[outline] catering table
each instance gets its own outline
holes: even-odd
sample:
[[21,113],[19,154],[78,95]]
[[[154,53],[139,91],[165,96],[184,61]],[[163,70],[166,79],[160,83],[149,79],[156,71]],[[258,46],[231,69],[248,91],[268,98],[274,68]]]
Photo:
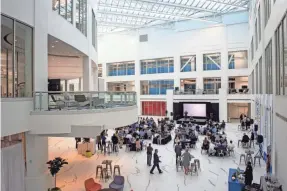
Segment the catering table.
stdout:
[[[161,139],[161,144],[164,145],[171,141],[172,139],[171,135],[167,135],[167,136]],[[158,144],[158,140],[157,142],[158,138],[156,137],[154,138],[153,139],[153,144]]]
[[78,153],[78,154],[85,155],[86,151],[87,150],[91,151],[93,155],[95,152],[95,144],[94,140],[92,140],[88,143],[84,143],[80,142],[78,144],[78,149],[77,147]]
[[[267,184],[268,186],[268,183],[267,183],[264,176],[261,176],[260,179],[260,189],[263,191],[269,191]],[[270,191],[282,191],[280,188],[283,186],[278,182],[277,182],[273,184],[274,188],[273,187]]]
[[228,181],[228,191],[242,191],[242,189],[243,189],[245,185],[242,183],[237,180],[239,179],[234,180],[233,182],[232,177],[232,176],[237,170],[238,169],[234,169],[230,168],[229,170]]

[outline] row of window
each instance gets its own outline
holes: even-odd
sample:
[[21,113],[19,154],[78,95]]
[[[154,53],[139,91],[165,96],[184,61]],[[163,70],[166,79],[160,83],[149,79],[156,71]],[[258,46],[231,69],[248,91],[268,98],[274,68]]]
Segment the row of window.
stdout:
[[[52,0],[52,9],[55,11],[69,22],[73,24],[74,21],[77,29],[79,29],[86,37],[87,35],[87,0]],[[97,28],[97,24],[95,14],[93,10],[92,11],[92,43],[95,48],[96,48],[97,44],[96,40]],[[75,12],[73,12],[73,7],[75,4]],[[75,21],[73,19],[74,14],[75,16]]]
[[134,75],[135,73],[135,64],[132,62],[123,62],[121,63],[111,63],[107,64],[107,69],[108,67],[107,74],[109,76],[119,76],[130,75]]
[[[275,40],[274,47],[272,47],[272,39],[268,44],[265,50],[265,82],[266,94],[273,94],[273,75],[275,75],[276,83],[276,95],[287,95],[287,38],[287,15],[285,15],[275,32],[274,39]],[[262,72],[263,74],[262,58],[260,58],[259,61],[251,75],[251,77],[253,80],[252,85],[253,93],[258,94],[263,94],[263,81]],[[272,67],[272,57],[275,57],[275,68]],[[272,55],[272,48],[275,48],[275,55]],[[275,70],[275,72],[272,71]]]
[[[141,60],[140,62],[141,70],[141,74],[146,74],[169,73],[174,73],[174,59],[171,57],[169,58],[152,59],[146,60]],[[107,75],[110,76],[135,75],[135,64],[132,62],[122,62],[120,63],[107,63]],[[247,51],[235,51],[231,52],[228,52],[228,69],[237,69],[248,68],[248,64]],[[221,53],[214,53],[212,54],[203,54],[203,71],[216,70],[221,70]],[[196,71],[196,55],[191,55],[187,56],[180,56],[180,72],[187,72]]]
[[281,22],[278,27],[275,33],[275,48],[276,56],[275,54],[276,62],[276,94],[279,95],[287,95],[287,14],[286,14]]

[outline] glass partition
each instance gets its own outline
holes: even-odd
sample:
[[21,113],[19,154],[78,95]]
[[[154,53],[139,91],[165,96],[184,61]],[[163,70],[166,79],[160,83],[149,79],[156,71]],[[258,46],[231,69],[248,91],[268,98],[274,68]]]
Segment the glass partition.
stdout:
[[141,95],[165,95],[167,89],[174,89],[174,81],[172,80],[152,80],[150,81],[141,81],[140,84]]
[[155,59],[141,60],[141,74],[148,74],[165,73],[173,73],[174,71],[174,62],[173,58],[158,58],[160,59]]
[[33,29],[26,25],[18,22],[5,16],[1,15],[1,79],[1,97],[31,97],[33,88],[33,58]]
[[182,56],[180,57],[181,63],[180,68],[180,72],[187,72],[196,71],[196,55],[191,55],[189,56]]
[[76,28],[78,28],[86,37],[87,35],[87,0],[76,0]]
[[53,0],[52,7],[54,11],[57,11],[59,15],[60,15],[71,23],[73,23],[73,0]]
[[[63,92],[55,92],[49,91],[51,92],[34,92],[34,110],[37,111],[42,110],[40,111],[49,110],[47,111],[54,110],[75,110],[96,109],[100,109],[113,108],[122,107],[133,106],[137,104],[136,97],[136,92],[70,92],[67,91]],[[48,104],[48,108],[44,110],[44,106]],[[49,103],[45,103],[46,100]]]
[[219,53],[213,53],[209,54],[204,54],[203,57],[203,69],[204,71],[209,70],[220,70],[221,68],[221,54]]

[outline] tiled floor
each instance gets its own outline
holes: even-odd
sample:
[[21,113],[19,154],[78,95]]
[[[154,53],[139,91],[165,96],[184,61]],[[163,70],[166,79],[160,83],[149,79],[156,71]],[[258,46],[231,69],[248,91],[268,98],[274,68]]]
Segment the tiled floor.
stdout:
[[[227,182],[228,172],[228,168],[237,168],[239,161],[239,154],[244,153],[244,149],[235,147],[235,156],[221,158],[213,157],[209,157],[205,154],[200,154],[200,146],[204,136],[199,136],[200,141],[197,144],[197,149],[192,149],[191,152],[196,158],[200,159],[202,171],[197,175],[189,176],[185,176],[182,171],[176,172],[175,165],[175,155],[173,149],[173,141],[166,145],[153,145],[153,148],[159,149],[159,154],[162,160],[161,167],[164,173],[159,175],[156,169],[154,175],[150,175],[149,172],[150,168],[146,164],[146,155],[145,151],[139,152],[125,152],[124,148],[120,151],[118,155],[114,154],[105,156],[99,153],[90,158],[86,158],[83,156],[77,154],[74,138],[49,138],[49,155],[50,159],[59,156],[67,159],[69,163],[61,170],[57,176],[57,186],[61,188],[64,191],[84,191],[84,180],[85,180],[91,177],[95,178],[96,172],[96,166],[106,159],[110,159],[113,160],[113,165],[117,164],[121,166],[121,171],[124,176],[126,181],[124,191],[182,191],[194,190],[197,191],[226,191],[228,186]],[[228,141],[233,140],[237,145],[237,140],[241,138],[243,133],[237,131],[237,124],[227,124],[226,132],[227,132]],[[259,181],[259,177],[265,173],[265,164],[262,164],[260,168],[258,165],[254,168],[254,181],[258,183]],[[108,186],[110,180],[107,183],[101,182],[104,186]],[[239,165],[240,169],[245,169],[245,165]],[[257,151],[257,146],[255,149],[255,154]]]

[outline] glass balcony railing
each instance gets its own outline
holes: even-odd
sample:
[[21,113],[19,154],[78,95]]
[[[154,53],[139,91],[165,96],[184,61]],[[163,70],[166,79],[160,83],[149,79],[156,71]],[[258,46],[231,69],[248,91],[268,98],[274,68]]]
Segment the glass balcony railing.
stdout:
[[47,92],[34,92],[34,111],[67,110],[71,110],[100,109],[111,108],[132,106],[137,104],[136,97],[136,92],[95,92],[97,91],[89,92],[82,91],[74,92],[68,92],[52,91]]
[[182,91],[174,91],[174,94],[177,95],[197,95],[212,94],[219,94],[219,89],[190,89],[192,90]]
[[228,93],[231,94],[250,94],[249,88],[243,88],[239,89],[228,89]]

